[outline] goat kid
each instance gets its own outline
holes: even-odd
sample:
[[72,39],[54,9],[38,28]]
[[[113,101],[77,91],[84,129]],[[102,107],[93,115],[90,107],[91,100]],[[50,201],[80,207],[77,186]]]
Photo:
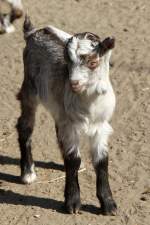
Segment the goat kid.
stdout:
[[[23,14],[23,8],[22,1],[20,0],[0,0],[0,34],[6,33],[10,33],[15,31],[15,28],[12,23],[17,19],[21,17]],[[5,8],[9,8],[9,12],[5,13]],[[4,4],[4,8],[3,6]]]
[[33,182],[36,178],[31,150],[31,137],[34,125],[36,108],[40,101],[51,113],[55,121],[56,133],[59,145],[64,161],[66,176],[64,196],[65,196],[65,205],[68,212],[75,213],[80,209],[80,189],[78,181],[78,171],[80,166],[81,160],[79,148],[79,138],[82,132],[85,132],[89,137],[93,164],[95,169],[97,179],[96,186],[97,196],[100,202],[103,213],[113,215],[116,211],[116,204],[113,198],[108,179],[108,149],[107,144],[109,135],[113,132],[109,123],[115,107],[115,96],[109,78],[109,62],[111,51],[114,47],[115,42],[114,38],[107,38],[103,41],[95,34],[88,32],[76,34],[72,36],[56,28],[51,26],[38,30],[33,27],[27,16],[24,23],[24,33],[26,44],[23,55],[24,63],[24,80],[20,91],[18,95],[21,105],[21,115],[18,120],[17,126],[21,156],[21,177],[23,182],[29,184]]

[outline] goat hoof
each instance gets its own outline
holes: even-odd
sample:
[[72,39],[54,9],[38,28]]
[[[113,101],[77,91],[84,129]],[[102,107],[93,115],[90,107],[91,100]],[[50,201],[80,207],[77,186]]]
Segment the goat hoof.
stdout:
[[72,205],[67,205],[65,206],[66,210],[69,214],[78,214],[80,209],[80,204],[78,205],[79,204],[75,205],[76,204]]
[[66,202],[65,203],[65,207],[67,211],[69,214],[74,214],[72,213],[77,214],[78,214],[80,209],[80,205],[81,205],[80,199],[70,199]]
[[29,184],[33,183],[36,179],[36,177],[37,177],[35,172],[31,172],[33,173],[27,173],[21,176],[21,179],[24,184]]
[[37,176],[36,175],[34,168],[34,164],[33,163],[31,167],[30,168],[29,170],[29,168],[24,170],[25,171],[21,173],[21,179],[24,184],[29,184],[33,183],[36,179]]
[[109,215],[113,216],[117,215],[117,206],[114,200],[112,199],[108,199],[107,201],[106,199],[101,208],[103,216],[104,215]]

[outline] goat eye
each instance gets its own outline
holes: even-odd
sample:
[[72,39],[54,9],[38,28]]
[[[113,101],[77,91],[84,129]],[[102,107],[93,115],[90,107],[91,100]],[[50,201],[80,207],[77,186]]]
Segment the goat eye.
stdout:
[[90,65],[92,66],[96,66],[97,64],[97,62],[91,62]]
[[98,65],[99,64],[98,61],[89,61],[88,66],[91,70],[95,69]]

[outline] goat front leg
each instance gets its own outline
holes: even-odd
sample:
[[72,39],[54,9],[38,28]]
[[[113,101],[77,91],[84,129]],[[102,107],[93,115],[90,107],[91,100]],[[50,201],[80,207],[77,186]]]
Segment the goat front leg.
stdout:
[[79,150],[79,143],[78,136],[76,132],[72,127],[72,126],[67,125],[62,127],[56,126],[56,132],[60,149],[61,149],[64,160],[65,170],[66,174],[65,187],[64,195],[65,199],[65,205],[67,212],[72,213],[78,213],[81,204],[80,201],[80,189],[78,181],[78,171],[80,167],[81,161]]
[[96,190],[97,196],[100,202],[101,206],[102,213],[106,215],[115,215],[116,213],[117,207],[115,202],[113,199],[112,194],[109,183],[108,176],[108,153],[107,144],[108,138],[112,130],[111,126],[106,122],[99,127],[99,128],[91,139],[92,154],[93,164],[95,169],[96,175]]

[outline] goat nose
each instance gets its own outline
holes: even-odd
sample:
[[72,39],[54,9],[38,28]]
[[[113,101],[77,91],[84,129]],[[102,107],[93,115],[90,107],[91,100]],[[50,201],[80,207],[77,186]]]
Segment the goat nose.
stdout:
[[79,81],[75,80],[71,81],[71,84],[74,85],[78,85],[79,83]]

